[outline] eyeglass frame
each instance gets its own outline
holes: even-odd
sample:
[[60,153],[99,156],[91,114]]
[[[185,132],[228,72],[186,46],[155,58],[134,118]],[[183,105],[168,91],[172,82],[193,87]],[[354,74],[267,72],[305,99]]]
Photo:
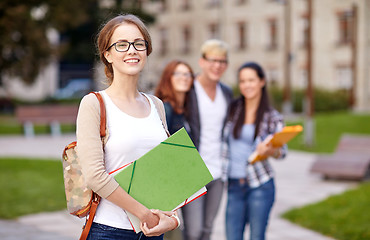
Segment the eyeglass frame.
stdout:
[[187,78],[191,78],[195,77],[190,73],[192,72],[185,72],[187,73],[183,72],[176,72],[176,71],[172,73],[172,76],[177,77],[182,76]]
[[[132,42],[130,42],[125,40],[121,40],[114,43],[107,48],[106,51],[108,51],[114,46],[116,51],[119,52],[125,52],[129,51],[129,50],[131,46],[132,45],[136,51],[144,51],[148,49],[148,42],[145,40],[140,39]],[[116,46],[117,43],[122,43],[120,42],[125,42],[129,44],[129,45],[127,49],[128,50],[123,51],[119,51]],[[141,50],[138,50],[135,46],[134,44],[140,41],[144,41],[145,45],[145,49]]]
[[212,59],[208,58],[204,55],[203,54],[202,58],[209,62],[213,64],[218,63],[221,65],[226,65],[228,64],[228,60],[227,59],[225,60]]

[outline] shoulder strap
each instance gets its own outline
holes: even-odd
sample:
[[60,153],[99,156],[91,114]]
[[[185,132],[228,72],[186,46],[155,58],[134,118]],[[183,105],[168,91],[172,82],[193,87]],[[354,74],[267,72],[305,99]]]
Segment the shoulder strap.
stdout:
[[[88,236],[97,208],[100,202],[101,197],[95,193],[93,193],[89,215],[88,219],[86,222],[80,237],[79,240],[86,240]],[[106,111],[104,101],[100,93],[98,92],[91,92],[96,96],[99,101],[100,107],[100,135],[102,139],[106,136]]]
[[95,193],[93,193],[93,197],[90,210],[89,216],[87,221],[86,222],[80,237],[79,240],[86,240],[88,236],[90,229],[92,225],[93,220],[97,209],[98,204],[99,205],[101,197],[99,196]]
[[162,124],[164,128],[167,135],[168,136],[170,136],[170,133],[169,133],[167,124],[166,119],[164,107],[162,101],[158,98],[152,95],[148,94],[152,100],[157,110],[159,115],[162,122]]
[[106,111],[104,101],[100,93],[98,92],[91,92],[96,96],[99,101],[100,107],[100,134],[101,138],[102,138],[106,136]]

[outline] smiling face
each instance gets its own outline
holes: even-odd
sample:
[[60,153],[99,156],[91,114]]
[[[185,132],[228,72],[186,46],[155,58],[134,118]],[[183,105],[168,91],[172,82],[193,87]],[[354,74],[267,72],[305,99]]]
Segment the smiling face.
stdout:
[[240,71],[239,76],[239,86],[241,94],[245,97],[246,100],[258,99],[261,97],[262,93],[262,89],[265,85],[265,81],[264,79],[260,79],[255,70],[251,68],[245,68]]
[[202,74],[208,79],[215,82],[221,81],[220,80],[227,68],[227,59],[226,55],[210,53],[204,57],[200,58],[199,63],[200,66],[202,70]]
[[178,64],[180,65],[177,65],[171,77],[171,83],[174,91],[180,93],[185,93],[189,91],[191,87],[192,83],[192,75],[190,70],[187,66],[183,64]]
[[[131,43],[128,51],[124,52],[118,52],[114,46],[109,49],[110,50],[105,51],[104,55],[107,61],[111,64],[113,69],[114,77],[125,76],[125,75],[134,76],[139,74],[144,67],[147,60],[147,50],[141,51],[136,50]],[[145,40],[142,34],[136,25],[128,23],[123,23],[116,28],[110,40],[109,46],[117,42],[122,41],[134,42],[138,40]]]

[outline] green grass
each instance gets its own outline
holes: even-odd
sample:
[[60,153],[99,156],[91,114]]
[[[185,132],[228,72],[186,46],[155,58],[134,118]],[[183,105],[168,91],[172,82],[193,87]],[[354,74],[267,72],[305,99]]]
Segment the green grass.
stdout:
[[[0,135],[22,135],[23,133],[23,126],[18,122],[14,116],[10,115],[0,115]],[[49,125],[35,125],[34,128],[35,134],[50,134],[50,129]],[[62,133],[71,133],[75,132],[75,124],[63,124],[62,123],[61,128]]]
[[[61,162],[55,161],[16,159],[0,159],[0,183],[4,193],[0,207],[0,218],[14,218],[26,214],[64,209],[66,205],[63,182]],[[370,218],[370,183],[365,183],[360,185],[358,189],[351,190],[343,194],[330,197],[324,201],[289,211],[282,216],[293,222],[335,238],[339,240],[349,240],[370,239],[370,232],[369,228]],[[288,143],[290,149],[314,152],[334,152],[342,133],[359,134],[370,134],[370,115],[357,115],[344,112],[315,114],[316,134],[316,141],[314,147],[307,147],[303,145],[303,133]],[[5,118],[0,116],[0,134],[12,124],[11,117]],[[13,134],[22,134],[21,128],[14,123],[14,129],[9,131]],[[295,122],[287,122],[287,125],[298,124],[303,124],[303,120]]]
[[2,158],[0,161],[0,187],[3,193],[1,198],[0,211],[0,218],[11,219],[28,214],[49,211],[61,210],[66,208],[66,202],[64,190],[62,165],[61,161],[49,160]]
[[[315,141],[313,147],[305,146],[304,141],[304,137],[303,133],[299,134],[297,137],[290,141],[288,145],[289,149],[299,150],[311,152],[322,153],[329,153],[334,152],[342,134],[346,133],[355,134],[363,134],[370,135],[370,115],[353,114],[346,112],[337,112],[335,113],[322,113],[315,115],[314,121],[315,127]],[[303,121],[298,121],[296,122],[287,122],[287,126],[288,125],[300,124],[304,126]]]
[[[370,239],[370,229],[369,225],[370,221],[370,192],[370,183],[363,183],[357,188],[336,196],[332,196],[320,202],[291,210],[283,214],[283,217],[295,223],[323,234],[339,240],[357,240]],[[315,144],[311,147],[303,145],[303,134],[299,135],[288,144],[289,149],[300,150],[319,153],[329,153],[334,152],[342,134],[363,134],[370,135],[370,115],[358,115],[345,112],[339,112],[335,113],[323,113],[315,115]],[[303,126],[303,121],[287,122],[287,125],[302,124]]]
[[358,188],[351,190],[339,195],[332,196],[323,201],[300,208],[291,210],[283,214],[283,217],[295,223],[323,234],[339,240],[359,240],[370,239],[370,187],[370,183],[362,183]]

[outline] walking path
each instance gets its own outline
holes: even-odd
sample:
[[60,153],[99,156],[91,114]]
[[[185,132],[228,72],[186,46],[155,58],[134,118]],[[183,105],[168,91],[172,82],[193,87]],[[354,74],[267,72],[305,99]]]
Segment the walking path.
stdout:
[[[333,239],[295,225],[279,217],[286,210],[322,200],[331,195],[340,193],[349,188],[356,186],[355,182],[333,181],[324,181],[319,176],[309,173],[310,167],[314,159],[315,155],[301,152],[290,151],[286,159],[282,161],[272,161],[276,174],[275,182],[276,186],[276,200],[271,215],[267,235],[267,240],[333,240]],[[69,215],[67,211],[35,214],[21,217],[16,220],[0,220],[0,239],[5,240],[69,240],[78,239],[84,220]],[[64,135],[60,137],[40,136],[28,139],[18,136],[0,137],[0,157],[9,156],[47,158],[60,159],[61,153],[65,145],[76,138],[72,135]],[[224,223],[224,215],[226,199],[225,193],[219,212],[215,221],[214,231],[212,236],[212,240],[225,240]],[[249,239],[247,232],[244,239]]]

